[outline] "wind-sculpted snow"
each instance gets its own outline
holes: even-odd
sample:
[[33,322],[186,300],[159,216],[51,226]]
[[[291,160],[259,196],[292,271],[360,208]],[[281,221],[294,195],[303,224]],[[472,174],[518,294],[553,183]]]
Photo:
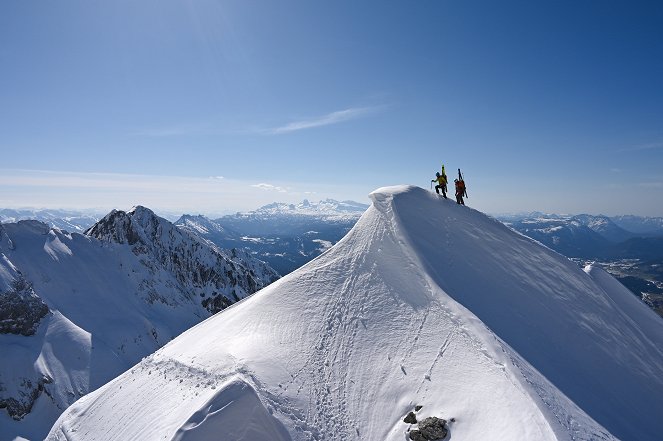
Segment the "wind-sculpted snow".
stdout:
[[280,421],[272,416],[261,401],[253,387],[240,379],[232,379],[221,386],[219,391],[184,423],[176,432],[173,441],[206,441],[212,439],[219,439],[257,441],[291,441],[290,437]]
[[[380,189],[372,193],[373,205],[343,240],[309,264],[189,330],[115,380],[72,405],[51,430],[48,440],[178,439],[186,428],[198,426],[203,439],[215,439],[210,432],[217,420],[238,430],[235,441],[250,440],[249,429],[282,438],[281,424],[291,440],[358,440],[401,441],[408,436],[403,417],[417,405],[423,406],[416,416],[446,418],[452,440],[617,440],[658,440],[661,432],[662,354],[663,323],[605,274],[590,268],[586,273],[561,256],[476,211],[442,199],[420,188],[403,186]],[[228,418],[231,412],[216,413],[235,398],[247,404],[238,406],[255,410],[257,417]]]

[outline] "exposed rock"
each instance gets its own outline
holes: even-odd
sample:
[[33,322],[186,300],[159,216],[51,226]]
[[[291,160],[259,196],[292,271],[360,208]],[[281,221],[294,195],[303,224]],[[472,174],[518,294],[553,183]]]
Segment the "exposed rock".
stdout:
[[23,378],[21,382],[17,385],[18,389],[18,396],[5,396],[6,392],[0,382],[0,409],[5,409],[11,418],[18,421],[30,413],[35,402],[41,393],[44,392],[44,385],[50,383],[50,379],[44,377],[39,380],[34,382],[27,378]]
[[417,441],[427,441],[419,430],[413,430],[409,432],[409,436],[410,440]]
[[418,426],[420,431],[423,436],[425,440],[429,440],[431,441],[444,439],[447,435],[448,431],[446,427],[446,420],[440,418],[434,417],[428,417],[421,421]]
[[422,405],[418,405],[416,406],[415,407],[415,412],[417,412],[423,408],[423,406]]
[[[173,275],[183,291],[192,296],[204,298],[211,295],[200,303],[213,315],[231,304],[257,291],[277,279],[278,275],[272,268],[241,250],[226,251],[186,230],[181,230],[171,223],[144,207],[138,206],[127,212],[114,210],[84,233],[102,241],[129,245],[132,251],[152,273],[163,270]],[[143,288],[148,302],[172,303],[148,283]]]
[[48,314],[49,310],[47,306],[40,297],[36,295],[32,287],[22,276],[13,281],[9,290],[0,294],[0,334],[18,334],[26,336],[33,335],[36,331],[42,318]]
[[416,415],[413,413],[415,412],[409,412],[403,421],[406,423],[411,424],[416,424],[417,422]]

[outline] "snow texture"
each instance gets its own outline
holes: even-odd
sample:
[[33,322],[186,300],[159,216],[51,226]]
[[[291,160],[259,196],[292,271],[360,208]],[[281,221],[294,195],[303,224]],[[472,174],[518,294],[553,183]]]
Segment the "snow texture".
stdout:
[[416,418],[435,416],[449,421],[449,440],[658,440],[663,432],[663,322],[606,273],[596,268],[579,269],[574,263],[471,208],[460,206],[414,186],[380,188],[371,194],[373,204],[343,240],[309,264],[189,330],[121,376],[75,403],[59,418],[48,436],[48,440],[229,439],[340,440],[403,441],[409,428],[402,418],[417,405],[423,405]]

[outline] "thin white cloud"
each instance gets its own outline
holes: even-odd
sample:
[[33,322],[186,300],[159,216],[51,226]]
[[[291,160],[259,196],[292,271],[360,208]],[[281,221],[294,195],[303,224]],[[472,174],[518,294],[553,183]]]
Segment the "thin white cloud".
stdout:
[[263,190],[270,191],[276,191],[282,193],[287,193],[287,189],[277,186],[270,184],[264,183],[260,183],[258,184],[254,184],[250,186],[256,188]]
[[336,124],[360,118],[376,112],[382,109],[384,107],[361,107],[359,108],[351,108],[330,113],[326,115],[314,118],[291,122],[283,126],[269,130],[268,133],[273,134],[283,134],[314,128]]
[[659,149],[663,149],[663,141],[657,141],[659,142],[654,142],[643,144],[631,146],[622,149],[619,151],[625,152],[651,150]]

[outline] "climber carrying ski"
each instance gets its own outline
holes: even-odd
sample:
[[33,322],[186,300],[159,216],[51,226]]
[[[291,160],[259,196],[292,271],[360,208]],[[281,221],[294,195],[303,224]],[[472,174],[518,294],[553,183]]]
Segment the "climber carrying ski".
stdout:
[[444,165],[442,168],[442,174],[439,173],[441,172],[436,172],[436,178],[431,181],[432,182],[437,182],[437,185],[435,186],[435,190],[438,195],[439,195],[439,191],[441,188],[443,196],[446,200],[447,196],[446,197],[447,186],[447,178],[445,173],[444,172]]
[[462,175],[460,169],[458,169],[458,179],[454,179],[455,187],[455,192],[457,204],[465,205],[463,198],[464,196],[467,197],[466,186]]

